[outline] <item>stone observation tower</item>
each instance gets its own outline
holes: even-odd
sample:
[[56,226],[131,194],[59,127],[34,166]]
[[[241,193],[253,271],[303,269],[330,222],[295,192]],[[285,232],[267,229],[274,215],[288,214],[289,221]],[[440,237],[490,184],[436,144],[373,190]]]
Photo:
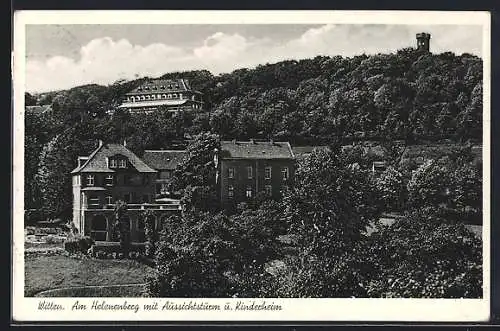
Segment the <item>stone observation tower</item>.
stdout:
[[417,50],[420,51],[429,52],[430,41],[431,35],[428,33],[423,33],[425,32],[421,33],[417,33],[416,35],[417,43]]

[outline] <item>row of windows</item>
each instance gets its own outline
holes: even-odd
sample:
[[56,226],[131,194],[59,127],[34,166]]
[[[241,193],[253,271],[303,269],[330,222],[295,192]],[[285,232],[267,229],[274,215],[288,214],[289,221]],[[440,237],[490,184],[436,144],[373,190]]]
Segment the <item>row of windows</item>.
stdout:
[[[177,83],[173,84],[172,86],[172,84],[166,85],[168,86],[162,85],[161,84],[160,89],[165,89],[166,86],[169,89],[175,88],[179,88],[179,84]],[[154,85],[150,87],[148,86],[140,87],[139,86],[138,91],[145,90],[155,90],[158,88]]]
[[[183,95],[182,93],[176,94],[178,93],[175,93],[171,94],[153,94],[149,95],[129,96],[126,101],[133,101],[131,102],[142,101],[153,100],[172,99],[176,99],[178,98],[182,100],[183,99]],[[196,96],[192,96],[192,100],[194,101]]]
[[[281,169],[281,173],[282,181],[283,179],[285,181],[289,179],[289,168],[287,167],[282,167]],[[269,167],[265,167],[264,176],[265,179],[271,179],[272,177],[272,167],[268,166]],[[249,179],[253,179],[254,177],[254,173],[253,168],[252,166],[248,166],[246,167],[247,171],[247,178]],[[235,178],[235,168],[228,168],[228,178]]]
[[[151,201],[151,196],[148,194],[142,195],[141,199],[140,200],[132,193],[127,193],[123,195],[122,199],[127,203],[150,203]],[[88,207],[93,208],[97,208],[101,206],[101,200],[99,196],[89,196],[88,201]],[[115,201],[112,196],[105,196],[104,199],[104,203],[108,205],[112,205]]]
[[[138,176],[124,175],[123,179],[123,184],[126,185],[147,185],[149,182],[149,177],[147,176]],[[104,185],[107,186],[114,186],[115,184],[115,176],[111,174],[109,174],[104,177]],[[95,176],[91,174],[90,174],[86,176],[86,185],[89,186],[95,186]],[[79,184],[78,180],[78,176],[77,179],[77,184]]]
[[[247,185],[245,193],[246,198],[252,198],[253,196],[254,191],[252,187]],[[235,192],[234,186],[230,185],[228,187],[228,197],[230,198],[234,198],[234,190]],[[265,185],[264,188],[264,192],[269,196],[273,195],[272,194],[272,186],[270,185]],[[287,186],[283,186],[282,191],[286,190],[287,188]]]

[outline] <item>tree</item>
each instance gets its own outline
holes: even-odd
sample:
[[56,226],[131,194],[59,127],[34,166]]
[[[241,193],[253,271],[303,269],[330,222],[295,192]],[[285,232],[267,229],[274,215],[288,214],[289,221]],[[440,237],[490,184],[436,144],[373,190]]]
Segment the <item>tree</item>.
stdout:
[[214,154],[216,149],[220,150],[220,143],[217,135],[207,133],[203,133],[194,137],[187,147],[187,152],[188,157],[179,164],[174,172],[172,180],[172,186],[174,191],[181,191],[183,195],[182,202],[185,210],[193,208],[201,210],[218,210],[216,194],[217,190],[216,185],[216,171],[214,163]]
[[364,248],[370,254],[370,260],[365,262],[372,265],[374,269],[370,276],[370,280],[367,286],[367,296],[372,297],[436,298],[478,298],[482,296],[482,249],[481,240],[477,238],[461,224],[450,224],[423,210],[406,215],[395,223],[371,235],[368,239]]
[[295,185],[284,198],[284,211],[283,216],[289,223],[289,233],[297,237],[298,258],[288,260],[289,276],[279,279],[278,295],[298,297],[335,297],[355,293],[351,283],[357,279],[347,275],[346,270],[356,273],[358,263],[348,256],[362,239],[368,225],[376,221],[380,213],[377,190],[368,170],[362,169],[359,165],[360,161],[348,152],[342,153],[332,148],[331,150],[316,150],[300,163],[295,175]]
[[155,255],[158,238],[158,230],[156,227],[155,220],[156,220],[154,212],[151,210],[145,210],[142,216],[144,221],[145,229],[146,244],[145,255],[151,258]]
[[382,202],[387,211],[397,211],[402,209],[404,205],[406,198],[406,184],[404,175],[399,171],[390,165],[377,179],[377,187],[379,188]]
[[25,92],[25,106],[32,106],[36,105],[37,101],[36,97],[27,92]]
[[442,206],[446,206],[449,202],[450,169],[448,169],[445,163],[434,160],[428,160],[418,168],[413,174],[408,184],[408,203],[411,208],[435,207]]
[[128,253],[130,249],[130,223],[129,219],[126,214],[127,214],[127,203],[121,200],[117,200],[115,204],[114,209],[115,225],[114,223],[115,232],[118,236],[120,243],[120,248],[124,256],[128,256]]

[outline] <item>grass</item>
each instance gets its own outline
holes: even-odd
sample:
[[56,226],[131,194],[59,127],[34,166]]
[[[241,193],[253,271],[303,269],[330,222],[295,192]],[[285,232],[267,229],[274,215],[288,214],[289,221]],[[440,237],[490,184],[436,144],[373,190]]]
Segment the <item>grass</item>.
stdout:
[[52,256],[25,256],[25,296],[30,297],[41,291],[60,288],[86,286],[132,284],[144,283],[146,280],[146,276],[152,274],[153,269],[150,267],[133,260],[111,260],[81,259],[60,255]]
[[124,285],[98,286],[76,287],[64,288],[46,291],[39,294],[38,297],[142,297],[145,289],[145,286],[141,284],[133,284],[129,285]]

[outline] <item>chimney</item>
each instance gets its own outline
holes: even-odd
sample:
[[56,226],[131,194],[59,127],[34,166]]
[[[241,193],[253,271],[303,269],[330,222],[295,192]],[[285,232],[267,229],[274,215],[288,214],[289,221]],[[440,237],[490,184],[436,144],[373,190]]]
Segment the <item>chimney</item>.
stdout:
[[254,139],[250,139],[250,143],[252,144],[256,144],[255,143]]
[[274,139],[272,138],[270,138],[270,144],[273,145],[274,145]]
[[236,144],[236,139],[233,139],[232,142],[234,144]]
[[99,148],[103,145],[103,141],[100,139],[99,138],[98,144],[98,148]]
[[124,148],[125,147],[127,146],[126,139],[124,139],[123,144]]

